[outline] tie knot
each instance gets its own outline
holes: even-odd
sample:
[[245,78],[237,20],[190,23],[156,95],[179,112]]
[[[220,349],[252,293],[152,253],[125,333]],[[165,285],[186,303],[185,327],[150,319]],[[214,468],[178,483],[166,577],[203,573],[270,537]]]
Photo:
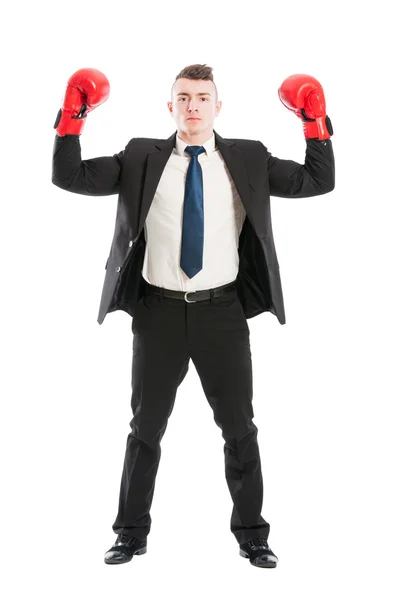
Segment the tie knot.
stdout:
[[185,152],[186,152],[192,157],[196,157],[200,154],[204,152],[205,152],[205,148],[202,146],[188,146],[185,148]]

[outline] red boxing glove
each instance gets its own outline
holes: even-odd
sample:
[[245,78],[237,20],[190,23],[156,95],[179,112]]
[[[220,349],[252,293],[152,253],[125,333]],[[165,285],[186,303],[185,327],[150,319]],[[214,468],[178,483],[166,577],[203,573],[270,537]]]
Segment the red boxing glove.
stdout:
[[77,71],[70,77],[68,81],[62,108],[59,111],[54,126],[58,135],[63,136],[67,134],[80,135],[83,130],[87,114],[108,99],[110,91],[110,85],[108,80],[104,74],[96,69],[84,68]]
[[303,122],[303,127],[305,138],[310,139],[314,138],[321,140],[330,138],[333,133],[333,129],[330,119],[326,114],[326,107],[324,94],[322,86],[314,77],[304,74],[294,74],[285,79],[278,90],[278,94],[281,101],[288,109],[293,111]]

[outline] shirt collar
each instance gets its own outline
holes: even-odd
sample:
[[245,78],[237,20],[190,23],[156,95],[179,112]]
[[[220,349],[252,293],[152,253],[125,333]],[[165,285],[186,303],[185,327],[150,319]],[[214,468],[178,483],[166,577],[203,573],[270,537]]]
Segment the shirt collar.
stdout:
[[[189,145],[185,142],[176,134],[175,148],[178,155],[188,157],[190,156],[185,152],[185,148]],[[199,144],[205,148],[206,154],[208,157],[215,149],[215,136],[214,131],[211,136],[205,143]]]

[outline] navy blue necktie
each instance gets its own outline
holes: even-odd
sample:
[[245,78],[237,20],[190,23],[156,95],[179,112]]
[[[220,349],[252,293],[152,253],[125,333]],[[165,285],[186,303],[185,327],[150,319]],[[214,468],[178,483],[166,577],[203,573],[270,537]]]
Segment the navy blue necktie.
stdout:
[[181,255],[180,266],[189,278],[193,277],[202,269],[203,263],[204,227],[203,194],[203,187],[202,170],[197,156],[206,150],[203,146],[187,146],[185,151],[192,157],[188,169],[186,179],[184,201]]

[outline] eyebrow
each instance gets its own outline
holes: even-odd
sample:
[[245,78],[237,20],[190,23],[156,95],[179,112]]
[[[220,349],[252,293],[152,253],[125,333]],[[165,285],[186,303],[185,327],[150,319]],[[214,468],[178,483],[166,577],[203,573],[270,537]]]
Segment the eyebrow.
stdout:
[[[195,95],[200,96],[208,95],[211,96],[211,94],[209,93],[199,93]],[[189,95],[191,94],[183,92],[182,93],[178,93],[177,96],[184,95],[190,96]]]

